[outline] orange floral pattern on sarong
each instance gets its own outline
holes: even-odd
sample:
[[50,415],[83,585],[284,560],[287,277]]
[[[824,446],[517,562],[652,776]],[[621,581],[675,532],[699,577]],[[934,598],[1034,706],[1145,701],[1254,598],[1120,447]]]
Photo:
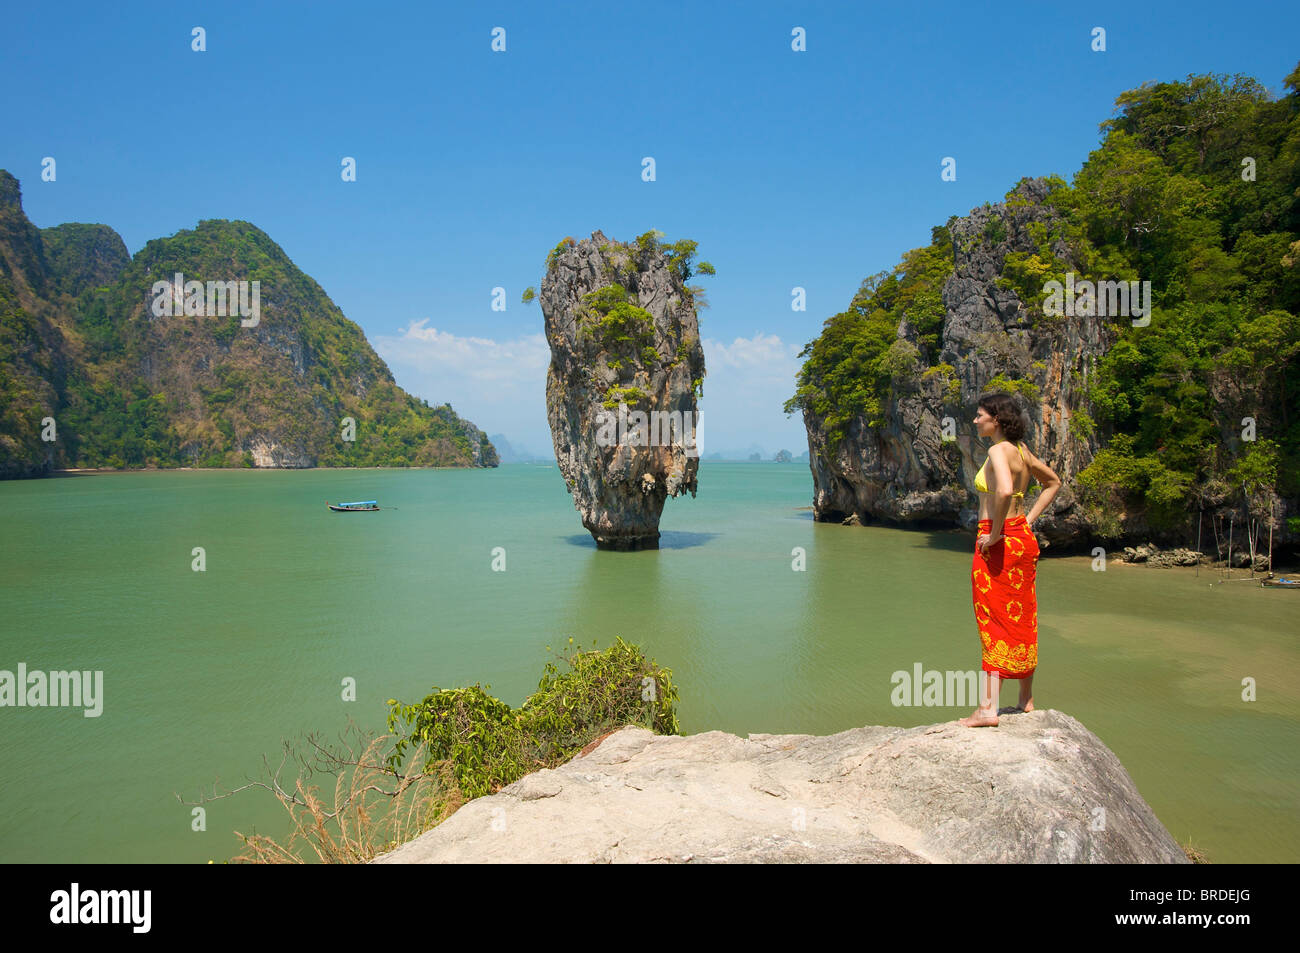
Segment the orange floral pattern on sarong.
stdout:
[[[999,673],[1003,678],[1023,678],[1033,673],[1037,664],[1037,611],[1035,585],[1039,545],[1022,515],[1004,520],[1004,538],[990,548],[987,559],[976,549],[972,566],[972,600],[982,646],[982,667],[984,671]],[[990,520],[980,520],[979,534],[988,534],[991,528]]]

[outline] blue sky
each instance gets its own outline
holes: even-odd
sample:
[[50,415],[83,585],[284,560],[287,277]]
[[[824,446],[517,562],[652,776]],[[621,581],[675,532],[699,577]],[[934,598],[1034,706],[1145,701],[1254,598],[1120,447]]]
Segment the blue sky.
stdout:
[[[1099,140],[1098,127],[1125,89],[1202,72],[1251,74],[1276,93],[1300,56],[1300,7],[1294,4],[1151,3],[1047,4],[708,3],[702,2],[433,4],[161,3],[9,5],[0,41],[1,166],[22,180],[26,213],[41,228],[69,221],[106,223],[120,231],[130,251],[208,218],[248,219],[269,234],[367,334],[402,386],[538,453],[551,450],[544,409],[545,347],[540,306],[519,303],[524,287],[540,285],[546,253],[564,236],[631,239],[650,228],[695,241],[718,275],[700,278],[711,306],[700,314],[708,372],[701,406],[705,451],[747,447],[807,449],[801,421],[780,411],[794,387],[798,351],[873,272],[894,267],[905,250],[928,242],[930,227],[1003,195],[1022,175],[1073,175]],[[341,181],[342,157],[357,159],[357,182]],[[957,158],[957,181],[939,179],[944,156]],[[806,288],[807,311],[791,311],[791,288]],[[41,182],[41,159],[57,160],[57,181]],[[657,181],[641,181],[643,156],[655,157]],[[506,288],[508,310],[492,311],[492,288]],[[190,50],[194,26],[206,29],[206,52]],[[1106,29],[1106,52],[1089,48],[1097,25]],[[504,27],[506,52],[491,51],[493,28]],[[806,30],[806,52],[790,49],[795,27]]]

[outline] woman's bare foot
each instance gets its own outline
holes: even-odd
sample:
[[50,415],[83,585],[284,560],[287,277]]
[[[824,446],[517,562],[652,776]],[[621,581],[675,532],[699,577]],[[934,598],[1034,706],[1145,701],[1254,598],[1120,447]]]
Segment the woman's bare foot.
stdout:
[[1022,712],[1030,712],[1034,710],[1033,700],[1031,698],[1018,706]]
[[998,726],[999,721],[998,716],[992,707],[986,708],[981,708],[977,707],[973,713],[965,718],[959,719],[959,724],[966,727]]

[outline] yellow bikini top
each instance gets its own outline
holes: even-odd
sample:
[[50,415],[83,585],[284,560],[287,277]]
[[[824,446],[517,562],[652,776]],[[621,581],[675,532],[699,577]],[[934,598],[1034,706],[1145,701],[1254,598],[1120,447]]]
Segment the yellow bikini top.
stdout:
[[[983,493],[989,492],[984,476],[988,461],[986,460],[977,473],[975,479],[974,484],[977,491]],[[1013,497],[1024,498],[1024,491],[1012,493]],[[1023,450],[1018,443],[1016,448],[1020,453],[1023,462],[1024,456]]]

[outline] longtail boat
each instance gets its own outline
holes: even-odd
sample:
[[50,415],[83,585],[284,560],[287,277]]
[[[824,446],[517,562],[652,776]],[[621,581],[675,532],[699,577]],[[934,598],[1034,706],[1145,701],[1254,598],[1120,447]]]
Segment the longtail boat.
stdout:
[[376,501],[365,501],[334,504],[326,502],[330,510],[336,512],[361,512],[378,511],[380,508]]
[[1300,590],[1300,579],[1287,578],[1286,576],[1274,577],[1270,576],[1260,581],[1262,587],[1273,587]]

